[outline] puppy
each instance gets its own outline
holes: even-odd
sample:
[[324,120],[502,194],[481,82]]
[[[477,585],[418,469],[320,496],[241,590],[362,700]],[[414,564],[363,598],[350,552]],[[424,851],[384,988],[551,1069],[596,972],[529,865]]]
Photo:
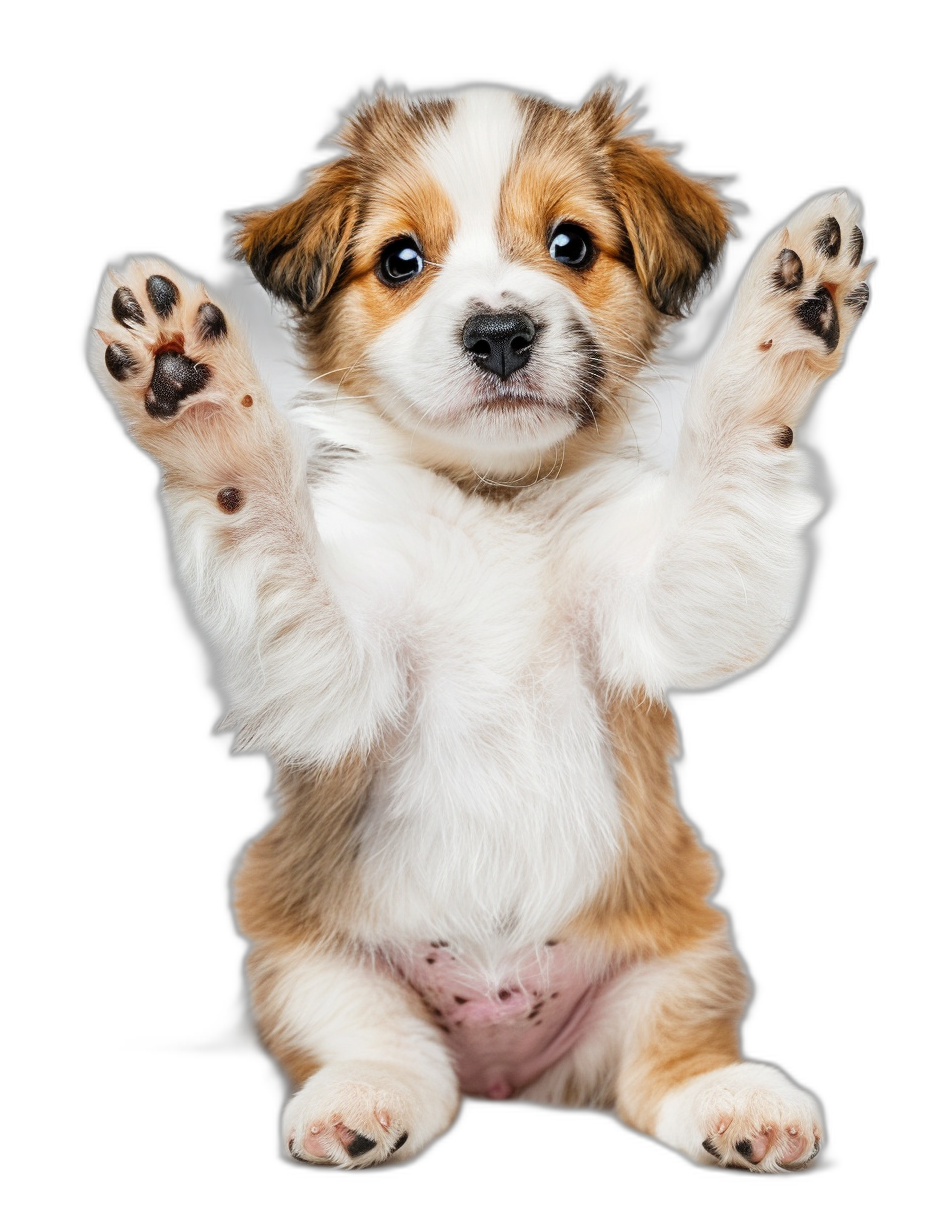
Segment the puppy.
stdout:
[[622,1119],[701,1162],[768,1172],[805,1165],[818,1153],[824,1128],[816,1101],[772,1066],[741,1060],[737,1033],[748,987],[723,915],[711,903],[713,864],[678,811],[668,767],[676,742],[666,691],[709,684],[758,662],[785,632],[803,572],[802,528],[816,510],[793,434],[818,384],[835,370],[868,296],[856,208],[844,192],[812,201],[762,246],[744,278],[725,336],[692,379],[676,456],[665,466],[647,456],[642,386],[667,325],[687,311],[720,254],[731,224],[717,192],[630,131],[615,90],[603,87],[575,110],[500,90],[474,89],[446,98],[377,94],[345,123],[338,159],[314,170],[297,201],[242,217],[237,245],[262,286],[289,306],[314,384],[311,403],[287,418],[272,406],[238,327],[207,293],[158,261],[137,262],[105,281],[98,323],[98,372],[135,440],[159,461],[178,560],[204,629],[221,660],[240,746],[265,749],[276,761],[279,819],[247,849],[234,886],[238,922],[253,944],[249,961],[253,1009],[262,1037],[296,1084],[284,1115],[284,1140],[295,1159],[357,1167],[413,1156],[451,1124],[462,1093],[614,1108]]

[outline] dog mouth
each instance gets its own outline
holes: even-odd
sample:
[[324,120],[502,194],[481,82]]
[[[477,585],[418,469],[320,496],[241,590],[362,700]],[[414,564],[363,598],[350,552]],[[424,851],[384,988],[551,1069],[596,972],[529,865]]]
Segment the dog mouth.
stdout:
[[537,353],[526,364],[510,374],[501,377],[487,370],[472,370],[467,399],[472,410],[479,414],[565,416],[580,424],[590,422],[595,416],[594,406],[605,374],[602,355],[591,333],[578,322],[571,322],[564,338],[564,352],[556,357]]
[[468,413],[480,417],[516,418],[526,420],[557,418],[566,416],[576,418],[575,398],[571,397],[560,398],[549,392],[544,392],[536,387],[513,389],[503,387],[495,389],[482,387],[466,399],[466,405],[461,406],[459,413],[465,417]]
[[539,392],[483,391],[478,397],[472,398],[447,415],[444,422],[448,430],[467,439],[514,448],[545,448],[562,441],[596,422],[596,412],[586,400],[561,401],[542,396]]

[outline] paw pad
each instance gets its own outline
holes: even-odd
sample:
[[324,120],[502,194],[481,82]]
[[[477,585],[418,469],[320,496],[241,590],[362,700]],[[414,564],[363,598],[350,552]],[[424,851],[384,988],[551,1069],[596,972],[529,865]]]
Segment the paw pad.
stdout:
[[175,283],[166,277],[159,275],[151,275],[146,282],[146,291],[150,304],[159,318],[165,318],[171,314],[178,302],[179,292]]
[[138,365],[132,355],[127,348],[117,343],[112,343],[107,346],[104,357],[106,366],[111,375],[118,381],[125,381],[138,370]]
[[201,391],[210,380],[211,372],[206,364],[196,363],[184,354],[171,350],[165,350],[157,354],[152,379],[145,396],[145,408],[154,417],[165,419],[173,417],[177,412],[182,401],[190,395]]
[[144,324],[144,316],[141,306],[129,287],[124,286],[117,289],[113,296],[112,303],[112,312],[115,319],[121,324],[130,329],[133,324]]
[[869,287],[866,282],[862,282],[845,296],[844,303],[848,307],[858,315],[862,314],[869,301]]
[[780,253],[773,274],[774,285],[778,288],[784,290],[793,290],[801,284],[804,276],[803,264],[797,253],[791,249],[785,247]]
[[841,242],[841,228],[835,216],[827,216],[819,225],[813,241],[817,251],[828,258],[835,258],[840,250]]
[[811,297],[801,302],[795,310],[802,325],[822,340],[829,353],[837,347],[840,336],[840,325],[833,298],[827,287],[821,286]]

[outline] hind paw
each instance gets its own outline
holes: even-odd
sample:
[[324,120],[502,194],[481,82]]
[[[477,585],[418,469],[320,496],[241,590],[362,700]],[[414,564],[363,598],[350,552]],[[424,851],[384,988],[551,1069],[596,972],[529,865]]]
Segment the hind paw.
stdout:
[[809,1165],[819,1152],[823,1138],[821,1111],[813,1097],[789,1081],[779,1069],[756,1063],[742,1063],[704,1074],[670,1093],[664,1100],[656,1130],[657,1137],[701,1162],[762,1172],[792,1170]]

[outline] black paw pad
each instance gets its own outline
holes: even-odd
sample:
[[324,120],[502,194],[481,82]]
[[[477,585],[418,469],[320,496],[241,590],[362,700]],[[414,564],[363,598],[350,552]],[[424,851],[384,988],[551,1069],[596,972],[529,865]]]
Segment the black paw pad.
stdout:
[[355,1137],[347,1148],[347,1153],[353,1158],[357,1158],[367,1153],[375,1147],[376,1143],[372,1140],[360,1133],[356,1133]]
[[788,248],[784,248],[780,253],[773,274],[774,285],[780,290],[792,290],[799,286],[803,279],[804,273],[802,261],[796,252]]
[[128,349],[117,343],[112,343],[107,346],[105,353],[105,364],[111,375],[118,381],[123,381],[137,371],[138,365]]
[[221,309],[216,305],[210,302],[205,302],[199,308],[197,314],[197,330],[201,339],[205,341],[215,341],[225,336],[227,332],[227,325],[225,317]]
[[157,315],[161,318],[167,317],[173,310],[179,298],[179,292],[177,286],[168,278],[158,275],[152,275],[146,281],[146,291],[150,302]]
[[752,1159],[753,1150],[751,1141],[747,1139],[743,1139],[738,1141],[735,1145],[735,1150],[744,1158],[750,1162]]
[[395,1142],[391,1149],[391,1154],[396,1152],[405,1144],[408,1139],[408,1131],[404,1131]]
[[851,237],[848,248],[848,255],[854,267],[858,266],[862,256],[864,245],[864,237],[860,227],[855,225],[852,230]]
[[844,303],[848,307],[858,315],[861,315],[867,306],[870,294],[868,284],[864,282],[855,287],[845,296]]
[[203,389],[210,379],[210,369],[204,364],[196,364],[185,355],[174,351],[162,351],[156,357],[153,377],[145,398],[146,411],[155,418],[170,418],[176,414],[180,403],[186,397]]
[[114,317],[120,324],[131,328],[131,324],[144,324],[144,315],[141,307],[130,288],[124,286],[117,289],[113,296],[112,303],[112,312]]
[[717,1159],[721,1159],[722,1157],[721,1153],[714,1145],[708,1137],[707,1139],[702,1142],[702,1147],[711,1155]]
[[839,253],[841,242],[841,229],[835,217],[829,215],[819,224],[814,237],[814,244],[818,252],[830,258],[834,258]]
[[835,350],[840,336],[840,326],[837,311],[831,295],[827,288],[823,286],[816,291],[814,296],[801,302],[796,309],[797,316],[804,327],[822,339],[828,352]]

